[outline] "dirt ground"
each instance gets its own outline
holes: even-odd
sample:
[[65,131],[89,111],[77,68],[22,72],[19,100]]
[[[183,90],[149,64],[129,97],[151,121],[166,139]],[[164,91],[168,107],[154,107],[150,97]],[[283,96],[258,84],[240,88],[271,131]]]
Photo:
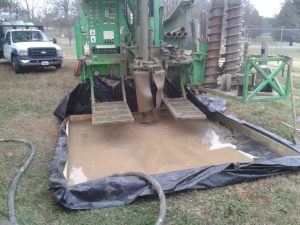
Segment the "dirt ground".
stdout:
[[[100,224],[111,225],[141,225],[154,224],[158,211],[158,203],[156,198],[143,198],[129,206],[107,209],[84,211],[69,211],[54,203],[52,191],[48,189],[48,164],[52,158],[57,139],[59,125],[53,115],[53,110],[65,95],[76,86],[78,82],[72,75],[73,66],[75,62],[74,55],[74,49],[68,46],[63,46],[66,56],[66,60],[61,70],[36,71],[18,75],[14,74],[8,63],[0,60],[0,138],[22,138],[32,141],[38,149],[37,155],[32,165],[22,179],[16,195],[16,213],[20,225],[76,225]],[[299,212],[300,208],[300,177],[299,173],[286,175],[262,180],[255,182],[219,188],[211,190],[183,192],[168,196],[167,225],[226,224],[279,224],[300,224]],[[282,101],[270,103],[253,103],[245,105],[228,99],[228,114],[233,114],[268,129],[290,139],[291,130],[281,124],[282,121],[292,123],[290,102]],[[28,150],[20,146],[6,144],[0,146],[0,218],[7,218],[6,195],[9,184],[16,171],[25,160]],[[300,80],[297,76],[296,84],[297,92],[300,97]],[[298,60],[299,52],[289,52]],[[296,62],[295,73],[300,69]],[[298,101],[297,106],[300,111],[300,105]]]

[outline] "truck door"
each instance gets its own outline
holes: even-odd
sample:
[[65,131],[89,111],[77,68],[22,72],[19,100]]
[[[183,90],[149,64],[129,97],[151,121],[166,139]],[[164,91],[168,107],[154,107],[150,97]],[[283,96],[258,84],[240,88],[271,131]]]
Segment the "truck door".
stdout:
[[10,61],[11,59],[12,43],[11,36],[11,32],[7,32],[6,36],[5,37],[5,42],[3,46],[4,58]]

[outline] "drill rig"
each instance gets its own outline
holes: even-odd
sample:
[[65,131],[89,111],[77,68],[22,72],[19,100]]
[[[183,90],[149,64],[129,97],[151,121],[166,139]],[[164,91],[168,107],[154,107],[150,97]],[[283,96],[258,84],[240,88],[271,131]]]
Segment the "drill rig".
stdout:
[[[168,18],[164,18],[162,0],[83,0],[81,11],[81,18],[75,26],[78,62],[74,73],[79,77],[80,83],[89,83],[91,94],[92,118],[93,125],[98,125],[133,122],[132,111],[138,111],[142,124],[156,121],[163,102],[176,119],[200,119],[205,117],[200,110],[187,100],[187,88],[201,83],[200,73],[202,75],[205,62],[206,45],[199,42],[199,21],[194,21],[194,31],[195,48],[193,52],[186,54],[185,49],[188,33],[185,29],[188,25],[188,19],[193,1],[189,0],[181,1],[173,11]],[[101,98],[94,87],[99,80],[109,85],[119,97],[115,98],[108,102],[97,100]],[[167,84],[170,80],[175,82],[171,85],[177,87],[177,94],[167,96],[165,92]],[[128,105],[127,99],[133,99],[137,106]],[[127,93],[130,85],[136,91]]]
[[[197,21],[190,18],[193,0],[163,0],[176,7],[168,7],[159,0],[82,0],[81,18],[76,25],[76,38],[78,61],[74,71],[81,83],[66,97],[55,111],[55,116],[65,121],[50,170],[50,185],[55,191],[55,199],[64,206],[74,209],[84,209],[110,207],[133,202],[137,197],[153,194],[152,186],[147,188],[139,179],[115,177],[115,174],[127,174],[131,171],[142,172],[155,177],[166,193],[195,189],[206,189],[268,176],[296,169],[289,168],[291,157],[298,155],[299,149],[276,135],[231,116],[219,113],[220,109],[208,106],[211,100],[217,107],[223,104],[214,99],[198,96],[197,92],[201,87],[210,88],[218,87],[218,76],[222,73],[218,70],[222,28],[225,0],[212,0],[209,30],[209,38],[207,43],[205,12]],[[232,29],[228,29],[227,58],[228,66],[224,68],[236,71],[237,57],[240,43],[236,41],[239,29],[240,16],[235,16],[240,9],[240,0],[228,0],[232,10],[228,10],[228,21],[234,20],[234,24],[228,23]],[[252,66],[260,70],[257,64],[260,60],[246,58],[244,67],[247,72]],[[277,89],[276,80],[272,80],[281,70],[277,69],[271,77],[263,73],[266,80],[263,85],[271,81]],[[243,91],[248,94],[247,74]],[[210,117],[210,121],[195,105],[199,106]],[[232,81],[239,81],[239,76],[232,76]],[[168,13],[164,15],[164,8]],[[267,62],[268,58],[261,60]],[[287,64],[282,64],[281,69]],[[235,86],[241,85],[237,82]]]

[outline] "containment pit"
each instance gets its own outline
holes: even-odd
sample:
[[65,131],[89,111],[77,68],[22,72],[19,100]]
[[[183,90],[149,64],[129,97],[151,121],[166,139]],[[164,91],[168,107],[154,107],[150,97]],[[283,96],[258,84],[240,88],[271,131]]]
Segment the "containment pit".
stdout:
[[[54,192],[54,198],[56,202],[70,209],[88,209],[112,207],[133,203],[138,197],[155,195],[152,185],[140,178],[133,176],[123,176],[122,174],[129,171],[137,172],[141,171],[153,176],[166,194],[174,193],[187,190],[202,190],[250,181],[300,170],[300,147],[281,137],[260,127],[239,119],[234,116],[221,113],[220,101],[211,98],[206,101],[198,96],[190,96],[191,102],[205,113],[203,119],[189,121],[175,120],[166,108],[162,107],[158,122],[146,125],[140,123],[142,118],[133,113],[135,122],[127,124],[92,126],[92,116],[89,104],[84,101],[89,101],[90,97],[81,93],[89,93],[85,85],[79,85],[71,95],[65,98],[55,112],[56,116],[63,121],[55,151],[53,159],[49,166],[49,186]],[[100,96],[107,96],[103,92]],[[84,95],[84,98],[78,96]]]
[[98,127],[92,126],[91,121],[88,117],[74,117],[70,120],[68,128],[69,150],[68,161],[65,172],[69,186],[117,174],[133,171],[140,171],[152,175],[160,174],[208,166],[219,165],[229,163],[249,163],[253,162],[253,157],[237,148],[236,141],[229,130],[217,124],[207,120],[185,121],[176,121],[168,114],[161,114],[159,122],[151,124],[142,124],[138,122],[119,125],[103,126]]

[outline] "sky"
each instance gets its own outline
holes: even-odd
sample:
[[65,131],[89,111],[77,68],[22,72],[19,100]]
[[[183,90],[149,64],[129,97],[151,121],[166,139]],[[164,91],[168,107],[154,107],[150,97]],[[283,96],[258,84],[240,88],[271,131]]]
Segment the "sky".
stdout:
[[280,11],[282,2],[284,2],[284,0],[250,0],[250,1],[255,7],[258,11],[261,16],[268,17],[274,17],[274,15],[279,13]]
[[[250,0],[250,1],[255,7],[258,11],[261,16],[268,17],[274,17],[274,15],[279,13],[281,8],[281,4],[285,1],[283,0]],[[32,4],[34,1],[35,3],[35,5],[41,6],[42,4],[45,0],[30,0],[28,1]],[[39,4],[36,4],[37,3]]]

